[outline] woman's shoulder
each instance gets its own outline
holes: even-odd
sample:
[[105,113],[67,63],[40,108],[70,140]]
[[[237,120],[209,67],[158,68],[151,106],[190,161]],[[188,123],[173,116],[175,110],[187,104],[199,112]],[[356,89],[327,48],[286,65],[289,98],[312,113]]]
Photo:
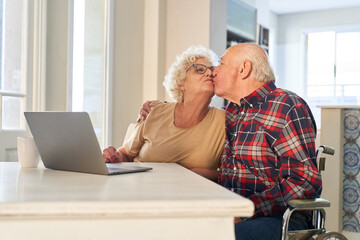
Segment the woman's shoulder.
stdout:
[[220,118],[224,118],[225,116],[225,110],[223,109],[218,108],[214,107],[210,107],[210,111],[215,115],[213,116]]
[[156,121],[163,118],[166,118],[166,116],[173,116],[172,114],[174,110],[176,103],[171,102],[171,103],[158,102],[157,104],[153,106],[147,118],[145,119],[149,122],[150,121]]
[[151,109],[151,110],[145,120],[140,123],[147,125],[155,123],[156,123],[159,121],[165,121],[167,120],[169,116],[173,116],[173,114],[170,114],[173,112],[175,105],[175,103],[171,103],[157,102]]
[[165,112],[170,111],[174,109],[176,104],[175,102],[157,102],[153,108],[152,108],[151,112],[155,111],[156,112]]

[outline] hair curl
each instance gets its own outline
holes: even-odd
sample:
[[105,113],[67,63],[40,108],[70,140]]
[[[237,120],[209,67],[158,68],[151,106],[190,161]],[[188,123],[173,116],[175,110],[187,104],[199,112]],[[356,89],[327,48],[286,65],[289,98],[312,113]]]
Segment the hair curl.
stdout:
[[198,59],[202,58],[208,60],[215,67],[218,63],[218,56],[211,50],[200,45],[198,46],[191,46],[180,55],[176,57],[176,61],[172,63],[164,80],[163,85],[165,86],[166,90],[171,98],[177,102],[183,102],[183,93],[180,89],[180,86],[183,85],[184,81],[186,77],[186,71],[190,66],[192,64]]

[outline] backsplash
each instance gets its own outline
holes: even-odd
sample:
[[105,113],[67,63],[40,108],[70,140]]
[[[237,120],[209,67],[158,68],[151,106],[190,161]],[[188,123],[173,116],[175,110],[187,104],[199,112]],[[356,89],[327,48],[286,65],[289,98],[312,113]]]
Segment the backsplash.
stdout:
[[344,112],[344,139],[345,137],[344,146],[344,165],[343,172],[344,170],[343,193],[343,230],[351,232],[360,232],[360,136],[360,109],[345,109]]

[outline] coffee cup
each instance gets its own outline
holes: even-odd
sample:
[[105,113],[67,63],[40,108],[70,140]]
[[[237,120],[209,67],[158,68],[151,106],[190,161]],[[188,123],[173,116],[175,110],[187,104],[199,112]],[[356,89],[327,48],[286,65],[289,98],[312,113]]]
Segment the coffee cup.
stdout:
[[17,140],[17,146],[18,160],[22,168],[36,168],[38,165],[40,157],[35,143],[33,138],[31,137],[18,137]]

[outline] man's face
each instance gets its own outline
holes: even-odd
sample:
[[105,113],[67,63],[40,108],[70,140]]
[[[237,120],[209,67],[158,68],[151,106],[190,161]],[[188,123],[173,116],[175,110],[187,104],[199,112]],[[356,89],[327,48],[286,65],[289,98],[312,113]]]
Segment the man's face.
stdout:
[[224,98],[230,100],[226,97],[233,94],[231,94],[233,90],[234,84],[237,78],[237,65],[235,59],[234,53],[229,48],[223,55],[221,58],[221,62],[220,63],[215,69],[213,72],[214,80],[214,90],[216,95]]

